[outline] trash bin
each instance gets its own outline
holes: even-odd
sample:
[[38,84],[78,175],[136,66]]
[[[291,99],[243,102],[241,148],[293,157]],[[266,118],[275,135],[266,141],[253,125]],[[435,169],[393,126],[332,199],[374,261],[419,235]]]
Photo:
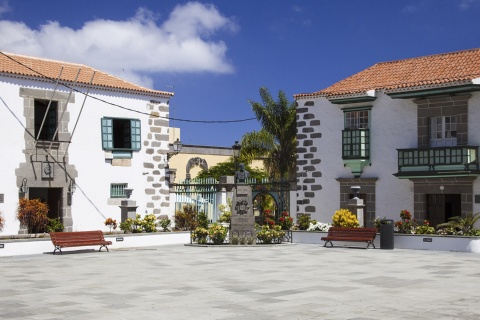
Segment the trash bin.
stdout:
[[394,249],[394,220],[385,219],[380,221],[380,248],[383,249]]

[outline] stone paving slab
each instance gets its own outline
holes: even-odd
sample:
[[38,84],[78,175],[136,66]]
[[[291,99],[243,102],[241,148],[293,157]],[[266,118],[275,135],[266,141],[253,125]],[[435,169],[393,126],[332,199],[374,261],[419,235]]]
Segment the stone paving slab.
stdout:
[[341,248],[327,248],[314,244],[283,244],[278,246],[228,247],[199,247],[179,245],[131,249],[111,249],[110,253],[85,250],[74,251],[63,255],[46,254],[0,258],[0,319],[136,319],[214,319],[230,320],[249,319],[346,319],[357,320],[386,319],[480,319],[480,254],[396,249],[392,250]]

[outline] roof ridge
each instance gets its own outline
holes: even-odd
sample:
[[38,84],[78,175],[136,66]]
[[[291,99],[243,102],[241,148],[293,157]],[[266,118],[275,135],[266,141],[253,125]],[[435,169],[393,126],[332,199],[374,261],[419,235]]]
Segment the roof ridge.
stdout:
[[[440,53],[432,54],[416,57],[414,57],[402,59],[388,61],[378,62],[371,66],[372,67],[376,65],[386,64],[410,61],[411,60],[419,60],[424,59],[449,55],[455,55],[465,53],[470,51],[472,52],[476,51],[480,51],[480,48],[473,48],[469,49],[461,50],[457,51],[453,51],[444,53]],[[368,69],[371,67],[367,68]]]
[[302,94],[294,95],[294,97],[321,96],[338,96],[346,94],[363,94],[370,90],[406,90],[423,87],[442,87],[466,83],[480,77],[480,47],[463,50],[429,55],[385,62],[379,62],[336,82],[325,88],[309,94]]
[[59,60],[48,58],[44,58],[33,56],[26,55],[22,54],[13,53],[4,51],[0,51],[3,53],[8,56],[13,56],[26,58],[27,59],[45,61],[52,62],[56,63],[73,65],[87,67],[93,69],[97,71],[101,71],[100,70],[96,70],[95,68],[82,64],[71,62]]
[[[61,75],[61,81],[74,82],[75,74],[71,71],[76,68],[83,69],[77,84],[88,84],[90,77],[85,78],[87,73],[95,72],[98,75],[95,81],[90,85],[104,88],[108,90],[127,90],[135,93],[173,96],[174,94],[170,92],[148,88],[134,83],[102,70],[83,64],[46,58],[37,57],[21,54],[7,52],[1,51],[0,62],[2,57],[16,63],[14,66],[7,64],[5,68],[0,68],[4,72],[19,76],[41,78],[52,79],[51,67],[65,67],[67,72]],[[99,76],[103,80],[98,79]]]

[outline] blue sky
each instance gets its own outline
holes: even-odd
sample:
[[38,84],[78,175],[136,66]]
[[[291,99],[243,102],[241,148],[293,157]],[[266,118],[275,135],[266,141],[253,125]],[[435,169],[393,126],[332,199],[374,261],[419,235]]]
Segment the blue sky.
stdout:
[[[375,63],[480,47],[480,0],[218,0],[211,1],[129,0],[65,1],[43,0],[0,0],[0,50],[85,64],[151,88],[175,92],[170,116],[178,119],[198,121],[221,121],[249,119],[254,117],[249,100],[260,101],[259,88],[265,86],[275,97],[282,89],[293,102],[293,94],[318,91]],[[231,123],[200,123],[176,120],[171,125],[181,128],[181,141],[188,144],[231,147],[243,134],[260,128],[256,120]]]

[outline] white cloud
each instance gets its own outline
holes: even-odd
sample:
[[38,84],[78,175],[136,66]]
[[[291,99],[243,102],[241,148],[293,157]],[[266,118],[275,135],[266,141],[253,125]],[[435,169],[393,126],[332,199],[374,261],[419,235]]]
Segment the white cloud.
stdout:
[[227,45],[222,41],[212,39],[216,32],[223,30],[236,31],[235,23],[221,14],[214,6],[193,2],[182,5],[177,5],[163,25],[158,25],[154,13],[144,8],[138,9],[135,16],[125,21],[116,21],[99,19],[86,22],[81,29],[75,30],[52,20],[36,29],[32,29],[22,22],[0,20],[0,48],[5,51],[85,64],[116,75],[133,82],[151,87],[153,80],[149,77],[152,73],[171,72],[197,72],[230,73],[235,69],[226,57]]
[[473,4],[478,1],[474,0],[461,0],[459,5],[460,9],[465,10],[470,8],[472,4]]

